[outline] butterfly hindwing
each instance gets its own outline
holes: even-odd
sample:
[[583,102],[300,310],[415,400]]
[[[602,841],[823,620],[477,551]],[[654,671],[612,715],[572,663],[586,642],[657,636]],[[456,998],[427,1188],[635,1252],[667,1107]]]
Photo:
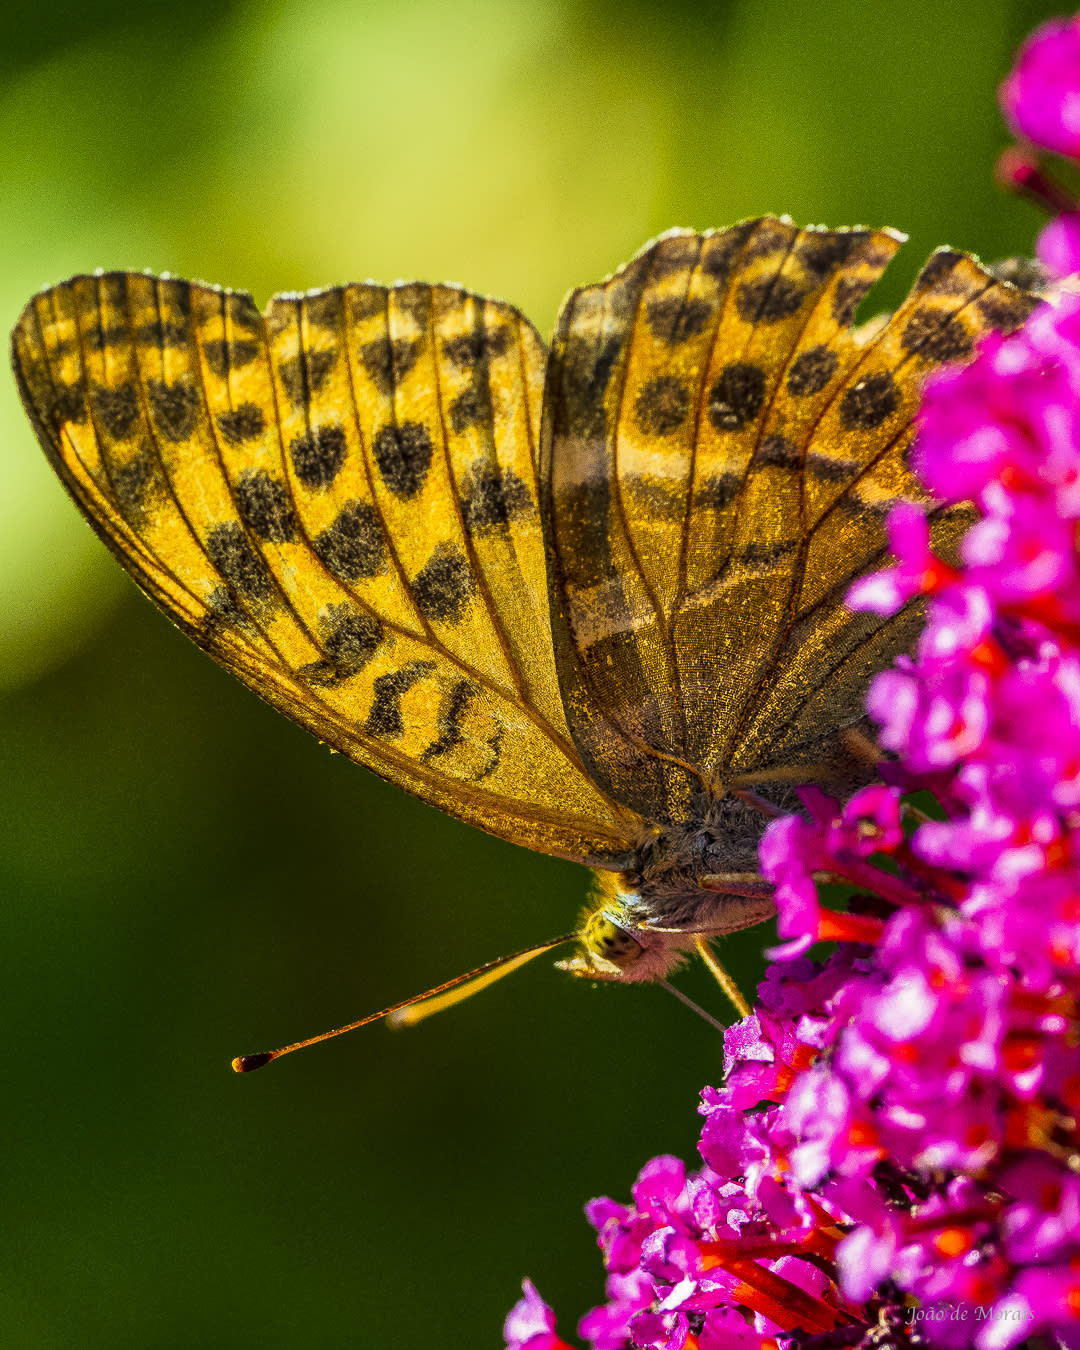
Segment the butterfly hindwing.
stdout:
[[569,738],[552,657],[535,466],[545,352],[534,331],[512,307],[449,287],[360,285],[273,300],[264,318],[247,295],[150,275],[118,273],[78,278],[35,297],[16,326],[12,347],[20,387],[45,451],[93,526],[153,599],[226,668],[321,739],[452,815],[533,848],[610,866],[626,857],[641,824],[592,782]]
[[[854,334],[839,324],[833,342],[854,361],[845,377],[841,363],[804,437],[800,544],[794,560],[784,621],[717,762],[729,776],[764,768],[828,762],[837,758],[836,730],[860,715],[866,686],[873,674],[914,643],[922,618],[918,602],[889,618],[847,611],[842,600],[855,578],[888,562],[883,526],[892,507],[903,500],[925,506],[931,515],[933,544],[941,555],[954,560],[961,536],[974,519],[969,506],[935,507],[910,469],[907,456],[916,432],[912,421],[926,374],[942,362],[969,359],[978,338],[991,329],[1010,331],[1021,323],[1037,302],[1033,296],[995,278],[969,256],[942,249],[930,259],[908,297],[888,319]],[[794,399],[790,377],[774,406],[774,418],[782,424]]]
[[[936,254],[908,300],[887,324],[852,332],[855,311],[900,244],[891,231],[801,229],[767,217],[704,236],[677,230],[655,241],[608,281],[573,292],[560,315],[549,366],[541,456],[556,655],[572,734],[598,783],[646,817],[661,821],[689,819],[699,787],[809,765],[809,777],[837,755],[836,732],[858,716],[869,675],[910,643],[918,620],[914,608],[891,620],[847,612],[842,599],[853,578],[885,562],[884,516],[897,500],[925,500],[904,459],[922,378],[936,362],[967,357],[980,331],[1017,327],[1035,301],[959,254]],[[936,543],[954,546],[965,517],[938,511]]]

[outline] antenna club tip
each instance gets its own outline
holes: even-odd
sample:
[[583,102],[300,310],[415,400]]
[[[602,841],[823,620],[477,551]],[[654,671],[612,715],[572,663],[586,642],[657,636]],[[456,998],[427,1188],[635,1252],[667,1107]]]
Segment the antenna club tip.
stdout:
[[239,1056],[231,1060],[231,1066],[234,1072],[241,1074],[253,1071],[264,1066],[273,1060],[276,1056],[271,1052],[261,1052],[255,1054]]

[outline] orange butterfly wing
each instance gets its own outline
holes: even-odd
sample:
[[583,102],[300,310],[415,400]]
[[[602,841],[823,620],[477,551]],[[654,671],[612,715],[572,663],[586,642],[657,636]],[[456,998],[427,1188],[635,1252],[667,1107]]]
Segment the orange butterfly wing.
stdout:
[[14,367],[26,406],[48,457],[88,520],[148,595],[203,648],[262,697],[330,745],[453,816],[529,847],[604,866],[624,862],[642,823],[590,779],[568,735],[552,654],[535,456],[545,361],[543,345],[516,309],[449,287],[359,285],[273,300],[263,317],[247,295],[145,274],[80,276],[31,300],[13,332]]
[[[914,640],[919,617],[914,605],[890,619],[847,611],[842,601],[853,579],[887,562],[883,520],[894,502],[927,500],[904,461],[923,377],[939,361],[969,357],[979,332],[1017,327],[1036,300],[962,255],[939,251],[890,321],[863,335],[849,328],[856,308],[900,244],[892,232],[801,230],[786,221],[765,218],[703,235],[676,230],[658,239],[606,282],[572,292],[562,311],[549,360],[540,460],[557,662],[572,736],[595,779],[608,793],[652,821],[675,822],[698,818],[703,791],[716,796],[724,785],[821,777],[846,758],[837,733],[860,717],[867,680]],[[948,551],[969,517],[957,508],[935,512],[935,542]]]

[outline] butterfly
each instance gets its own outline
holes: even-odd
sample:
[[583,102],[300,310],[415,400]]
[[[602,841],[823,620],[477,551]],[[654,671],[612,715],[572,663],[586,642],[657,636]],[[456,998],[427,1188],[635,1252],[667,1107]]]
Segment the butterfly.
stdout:
[[654,240],[608,279],[570,292],[548,349],[519,310],[450,285],[364,283],[275,297],[262,315],[247,294],[163,276],[121,272],[79,276],[34,297],[13,330],[14,374],[46,456],[93,527],[150,598],[227,670],[322,741],[454,817],[516,843],[594,868],[597,892],[567,970],[594,979],[661,979],[691,944],[759,922],[773,911],[755,859],[767,809],[790,809],[795,783],[857,784],[872,773],[858,744],[867,681],[916,638],[918,605],[888,619],[844,608],[850,583],[888,560],[883,520],[899,500],[926,504],[937,548],[948,557],[970,519],[964,507],[931,504],[905,462],[922,380],[936,363],[967,360],[982,331],[1016,329],[1037,301],[959,252],[938,250],[892,318],[852,329],[854,314],[904,238],[891,230],[797,228],[786,218],[764,217],[703,234],[675,229]]

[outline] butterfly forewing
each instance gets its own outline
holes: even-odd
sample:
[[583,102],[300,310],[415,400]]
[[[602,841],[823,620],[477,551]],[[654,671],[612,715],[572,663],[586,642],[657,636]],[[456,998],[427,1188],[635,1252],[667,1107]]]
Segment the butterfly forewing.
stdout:
[[[937,362],[967,357],[980,331],[1018,326],[1035,301],[959,254],[938,254],[898,314],[870,335],[851,332],[854,312],[899,245],[892,232],[803,230],[769,218],[701,236],[680,230],[658,239],[609,281],[572,293],[559,320],[550,361],[541,451],[556,654],[572,734],[596,779],[616,797],[654,821],[687,820],[700,808],[700,788],[804,767],[803,777],[820,776],[843,757],[836,733],[859,716],[867,680],[913,639],[918,617],[913,608],[890,620],[848,613],[842,602],[851,580],[886,561],[884,517],[897,501],[926,499],[904,459],[922,378]],[[937,514],[937,543],[953,546],[966,517],[958,510]]]
[[533,330],[513,308],[448,287],[363,285],[274,300],[263,319],[248,296],[138,273],[77,278],[31,301],[13,334],[15,366],[24,397],[47,453],[88,518],[144,588],[197,642],[268,700],[333,746],[453,815],[534,848],[611,866],[625,860],[642,824],[589,779],[567,733],[551,650],[535,461],[545,353]]

